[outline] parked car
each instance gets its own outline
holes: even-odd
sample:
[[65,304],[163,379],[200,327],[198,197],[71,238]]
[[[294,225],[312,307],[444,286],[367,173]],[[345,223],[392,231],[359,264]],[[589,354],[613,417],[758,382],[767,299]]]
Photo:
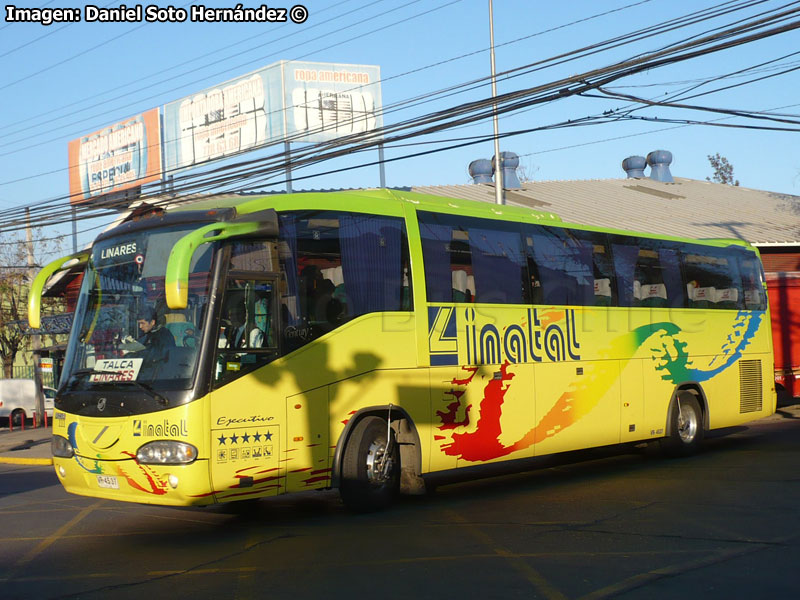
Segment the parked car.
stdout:
[[[32,418],[36,408],[35,381],[27,379],[0,379],[0,419],[8,418],[10,424],[16,427],[21,426],[24,419]],[[49,419],[52,417],[56,390],[49,387],[43,387],[45,411]]]

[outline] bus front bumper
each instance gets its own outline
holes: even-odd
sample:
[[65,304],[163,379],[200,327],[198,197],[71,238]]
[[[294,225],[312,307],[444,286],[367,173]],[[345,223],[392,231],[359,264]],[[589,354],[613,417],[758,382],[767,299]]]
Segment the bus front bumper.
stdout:
[[216,502],[212,491],[207,460],[199,459],[188,465],[147,465],[138,463],[135,459],[121,460],[102,460],[83,457],[77,455],[70,459],[54,457],[54,467],[59,480],[68,492],[81,495],[130,502],[175,506],[208,505]]

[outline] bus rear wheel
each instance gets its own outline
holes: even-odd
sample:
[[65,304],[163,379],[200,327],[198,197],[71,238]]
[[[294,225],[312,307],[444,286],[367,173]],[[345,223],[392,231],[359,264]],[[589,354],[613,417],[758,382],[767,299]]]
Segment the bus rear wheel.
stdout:
[[380,509],[389,505],[398,493],[399,485],[400,464],[398,448],[393,431],[389,430],[387,439],[387,421],[377,416],[368,416],[358,422],[348,440],[343,455],[340,494],[346,506],[357,512],[366,512]]
[[661,448],[668,456],[689,456],[697,451],[703,438],[702,412],[698,401],[694,394],[686,391],[680,391],[677,396],[670,415],[670,434],[661,440]]

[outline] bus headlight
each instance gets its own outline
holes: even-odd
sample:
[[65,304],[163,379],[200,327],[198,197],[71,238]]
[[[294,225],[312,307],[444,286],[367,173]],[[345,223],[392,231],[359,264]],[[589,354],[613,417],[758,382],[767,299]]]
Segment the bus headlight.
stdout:
[[140,447],[137,452],[137,461],[142,464],[187,464],[193,462],[197,456],[197,449],[193,446],[184,442],[170,441],[152,441]]
[[74,448],[66,438],[58,435],[53,435],[51,439],[51,452],[53,456],[61,458],[72,458],[74,455]]

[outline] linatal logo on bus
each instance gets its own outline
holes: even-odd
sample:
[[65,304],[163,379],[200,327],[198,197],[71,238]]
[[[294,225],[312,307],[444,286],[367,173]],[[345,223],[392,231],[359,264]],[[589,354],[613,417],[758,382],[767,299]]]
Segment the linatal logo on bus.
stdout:
[[[580,360],[580,346],[575,329],[575,311],[571,309],[555,310],[527,309],[524,317],[517,322],[503,326],[493,323],[478,324],[476,308],[469,307],[462,311],[465,324],[463,337],[466,363],[470,365],[537,362],[547,359],[552,362],[570,360]],[[429,351],[432,366],[459,364],[459,345],[460,339],[458,321],[460,310],[453,307],[429,307]]]

